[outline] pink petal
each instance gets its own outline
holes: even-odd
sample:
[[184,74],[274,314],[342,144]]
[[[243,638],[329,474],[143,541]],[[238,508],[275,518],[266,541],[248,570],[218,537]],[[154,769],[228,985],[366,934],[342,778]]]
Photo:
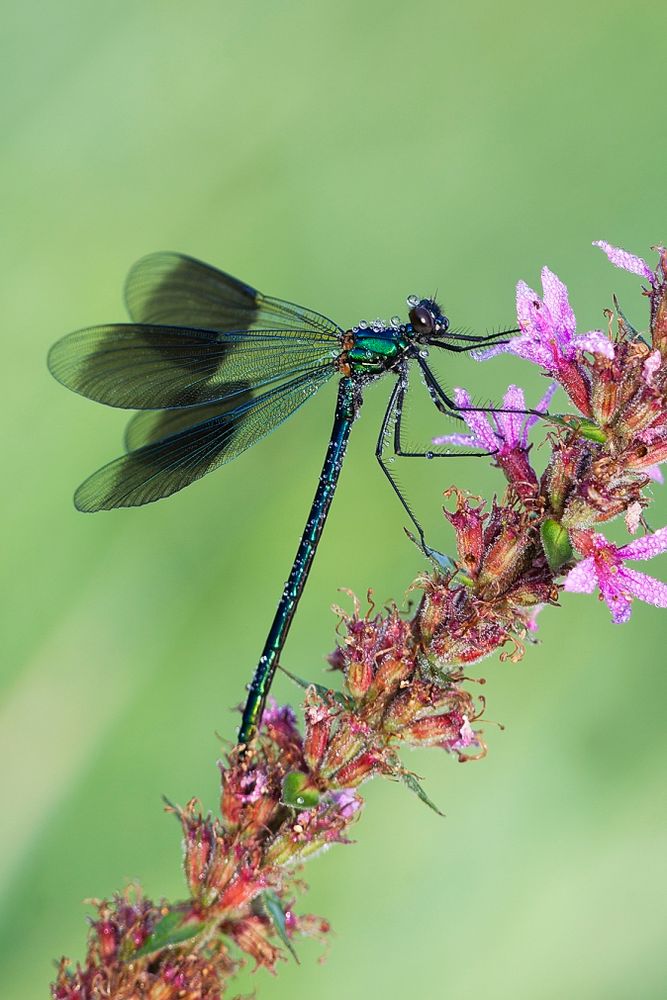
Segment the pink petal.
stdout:
[[[492,416],[499,432],[505,440],[510,449],[521,443],[521,429],[523,417],[522,413],[500,412]],[[503,408],[507,411],[525,411],[526,405],[523,390],[515,385],[510,385],[503,398]]]
[[625,590],[633,596],[645,602],[661,608],[667,608],[667,584],[648,575],[628,568],[624,567],[619,571],[618,576],[622,581]]
[[571,335],[575,333],[576,323],[574,313],[570,305],[566,286],[548,267],[544,267],[541,272],[544,295],[544,301],[559,332]]
[[654,350],[649,355],[644,362],[642,370],[644,380],[650,387],[653,383],[654,375],[660,370],[662,363],[662,358],[659,350]]
[[546,412],[551,401],[558,387],[558,383],[552,382],[547,389],[540,401],[536,404],[535,409],[540,412]]
[[600,331],[591,331],[578,337],[574,340],[574,344],[578,350],[586,350],[594,353],[598,353],[613,361],[614,356],[614,346],[607,335]]
[[601,593],[611,612],[613,621],[618,624],[627,622],[631,615],[631,601],[627,587],[623,588],[623,580],[622,569],[615,573],[607,572],[599,575],[599,584]]
[[664,484],[664,476],[661,470],[657,464],[656,465],[652,465],[644,469],[645,474],[652,480],[660,484]]
[[484,361],[496,356],[501,353],[505,353],[509,351],[510,344],[498,344],[491,347],[484,349],[470,352],[470,356],[477,361]]
[[541,366],[547,370],[552,370],[554,362],[554,356],[552,350],[537,336],[533,333],[528,333],[514,339],[508,346],[508,351],[524,359]]
[[465,422],[472,431],[477,441],[476,446],[493,452],[498,451],[499,443],[484,413],[478,411],[471,407],[472,400],[467,392],[461,388],[456,388],[454,392],[454,399]]
[[654,533],[632,541],[618,550],[618,554],[625,559],[645,560],[667,551],[667,526],[660,529]]
[[525,398],[523,390],[519,387],[515,385],[510,385],[507,390],[503,398],[503,405],[506,410],[525,410],[526,408]]
[[612,619],[615,624],[624,624],[631,618],[631,601],[622,594],[615,594],[611,598],[605,594],[605,600],[612,614]]
[[518,324],[524,332],[532,329],[532,321],[534,304],[540,301],[536,292],[532,289],[523,281],[518,281],[516,288],[516,308]]
[[461,447],[476,448],[480,446],[477,438],[471,435],[457,434],[439,436],[432,439],[432,444],[440,446],[450,444]]
[[[552,382],[542,398],[535,406],[535,410],[541,413],[546,412],[551,401],[558,387],[558,383]],[[524,427],[524,440],[527,440],[527,433],[540,418],[535,415],[531,415],[526,420]]]
[[567,575],[564,582],[564,590],[568,592],[589,593],[593,593],[598,583],[598,579],[594,557],[587,557],[579,562]]
[[456,387],[454,390],[454,401],[458,407],[469,407],[472,401],[468,392],[461,387]]
[[646,278],[652,283],[656,283],[656,275],[648,266],[645,260],[622,249],[614,246],[605,241],[594,241],[593,245],[601,248],[611,262],[617,267]]

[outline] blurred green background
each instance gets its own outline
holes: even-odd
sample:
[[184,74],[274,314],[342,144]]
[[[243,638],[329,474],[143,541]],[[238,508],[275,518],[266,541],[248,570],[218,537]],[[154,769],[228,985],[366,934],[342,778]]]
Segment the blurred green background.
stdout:
[[[667,14],[655,3],[387,3],[147,2],[18,4],[4,8],[1,44],[3,416],[0,937],[2,996],[16,1000],[46,996],[53,957],[84,955],[84,897],[103,896],[137,877],[151,894],[181,894],[179,830],[161,811],[160,793],[217,807],[219,733],[228,737],[299,537],[323,456],[333,408],[333,386],[255,450],[176,497],[148,508],[87,517],[75,513],[70,494],[83,477],[119,452],[124,416],[68,393],[48,377],[44,360],[49,343],[73,328],[124,318],[120,289],[130,263],[152,249],[177,249],[208,260],[274,294],[313,306],[344,324],[403,311],[406,294],[438,292],[453,322],[481,329],[512,321],[515,280],[537,281],[546,262],[567,281],[582,330],[597,326],[614,290],[641,326],[646,320],[638,280],[612,268],[590,241],[603,237],[641,254],[667,236],[665,210],[664,43]],[[485,662],[489,718],[505,722],[505,733],[487,725],[489,757],[463,768],[437,751],[408,757],[448,816],[439,820],[401,787],[375,782],[353,847],[336,849],[308,866],[307,908],[330,918],[337,933],[328,962],[318,966],[316,945],[301,947],[302,966],[284,965],[278,978],[245,975],[240,988],[268,998],[432,996],[510,998],[651,998],[665,996],[664,613],[636,605],[631,624],[615,628],[597,601],[573,594],[541,617],[540,644],[518,665]],[[286,664],[297,673],[319,679],[335,637],[331,605],[340,586],[399,600],[424,564],[401,530],[406,519],[373,460],[373,447],[388,385],[368,391],[323,543],[287,648]],[[501,480],[481,462],[460,461],[401,469],[435,545],[452,546],[439,512],[442,490],[453,483],[490,492]],[[537,397],[543,381],[526,363],[504,358],[482,366],[461,358],[445,370],[447,381],[496,399],[514,378]],[[415,441],[444,430],[427,405],[415,413]],[[667,506],[660,491],[652,523],[663,525]],[[280,698],[299,694],[279,679]]]

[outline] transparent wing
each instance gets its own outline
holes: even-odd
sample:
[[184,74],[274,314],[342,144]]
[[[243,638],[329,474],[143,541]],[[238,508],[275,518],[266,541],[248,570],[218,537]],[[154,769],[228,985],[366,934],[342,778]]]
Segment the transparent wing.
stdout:
[[223,400],[198,406],[184,407],[162,410],[148,410],[140,411],[133,416],[126,427],[124,438],[126,452],[134,451],[146,445],[154,443],[217,416],[229,413],[234,409],[244,405],[257,396],[259,392],[238,384],[238,392]]
[[194,326],[226,332],[266,329],[277,330],[301,329],[336,341],[343,331],[332,321],[321,314],[298,305],[266,296],[239,280],[200,261],[181,254],[162,252],[148,255],[137,262],[130,271],[125,285],[125,298],[130,317],[134,322],[176,326]]
[[[128,430],[128,440],[134,444],[146,443],[102,468],[86,480],[76,491],[74,501],[79,510],[87,512],[146,504],[175,493],[203,476],[236,457],[284,421],[320,388],[332,373],[326,366],[318,372],[295,378],[229,410],[216,411],[216,406],[179,411],[179,415],[185,418],[181,424],[170,423],[171,414],[140,415]],[[155,418],[155,423],[139,421],[143,416]]]
[[238,394],[238,386],[259,387],[328,365],[333,373],[333,362],[340,350],[338,338],[305,330],[274,330],[228,333],[207,329],[133,324],[118,324],[84,329],[65,336],[50,349],[48,360],[50,371],[63,385],[91,399],[116,407],[135,409],[153,409],[188,406],[225,399]]

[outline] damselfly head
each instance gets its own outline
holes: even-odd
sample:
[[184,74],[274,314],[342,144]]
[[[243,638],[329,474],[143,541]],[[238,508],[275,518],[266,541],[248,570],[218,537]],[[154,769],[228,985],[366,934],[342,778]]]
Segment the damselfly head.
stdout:
[[443,314],[440,307],[434,299],[418,299],[415,295],[408,298],[410,324],[418,342],[428,342],[431,338],[445,335],[449,326],[449,321]]

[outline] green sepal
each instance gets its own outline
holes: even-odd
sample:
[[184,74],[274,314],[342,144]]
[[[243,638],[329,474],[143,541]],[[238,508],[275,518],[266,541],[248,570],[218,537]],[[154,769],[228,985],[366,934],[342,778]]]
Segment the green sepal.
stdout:
[[444,817],[445,815],[428,796],[415,776],[412,772],[404,771],[400,773],[400,778],[407,786],[419,799],[440,816]]
[[285,946],[289,951],[297,964],[300,964],[298,957],[291,940],[287,932],[285,912],[278,896],[273,890],[265,890],[260,897],[262,904],[278,935]]
[[279,665],[279,669],[292,681],[305,690],[313,686],[320,698],[325,699],[329,696],[333,696],[334,700],[349,710],[353,709],[355,704],[353,700],[342,692],[336,691],[314,682],[308,681],[293,674],[281,665]]
[[156,925],[150,936],[138,950],[133,953],[133,957],[140,957],[176,944],[179,944],[197,935],[208,925],[204,922],[192,922],[184,923],[184,913],[178,910],[172,910],[165,915]]
[[319,802],[321,797],[319,791],[309,785],[310,777],[302,772],[292,771],[286,774],[282,784],[282,802],[287,805],[301,809],[313,809]]
[[626,328],[634,340],[638,340],[650,347],[650,345],[643,335],[634,327],[625,314],[616,296],[614,294],[613,299],[614,305]]
[[594,442],[604,444],[608,438],[605,433],[594,421],[583,418],[579,418],[576,427],[577,433],[586,439]]
[[554,573],[573,558],[573,550],[568,531],[561,523],[549,517],[541,525],[541,537],[543,548],[550,568]]
[[544,418],[547,423],[551,423],[577,433],[586,439],[599,443],[605,443],[607,439],[605,432],[593,421],[587,418],[578,416],[571,414],[563,414],[561,415],[551,414]]

